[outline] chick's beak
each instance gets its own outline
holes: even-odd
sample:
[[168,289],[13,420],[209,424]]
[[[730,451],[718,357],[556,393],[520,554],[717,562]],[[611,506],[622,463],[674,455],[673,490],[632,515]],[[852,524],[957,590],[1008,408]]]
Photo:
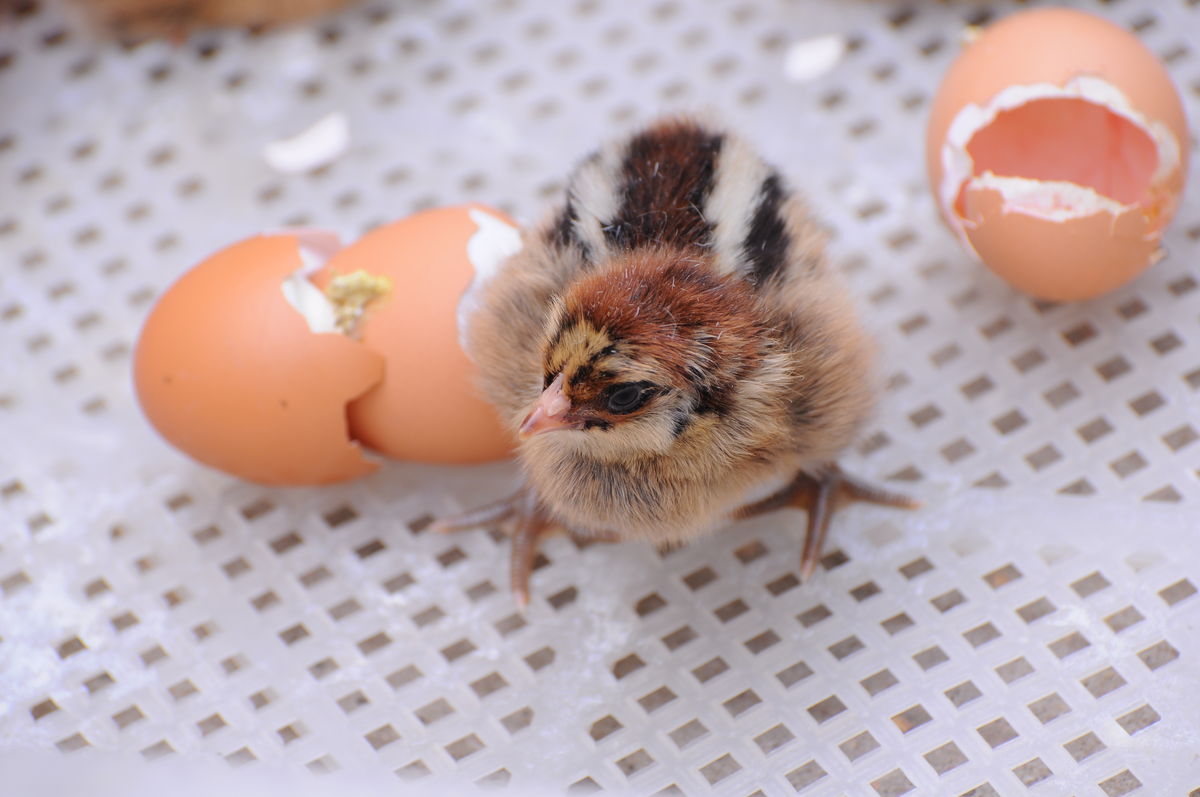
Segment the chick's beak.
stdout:
[[563,376],[561,372],[544,391],[524,420],[519,430],[519,437],[523,439],[546,432],[580,428],[577,423],[567,420],[567,413],[571,405],[569,399],[563,394]]

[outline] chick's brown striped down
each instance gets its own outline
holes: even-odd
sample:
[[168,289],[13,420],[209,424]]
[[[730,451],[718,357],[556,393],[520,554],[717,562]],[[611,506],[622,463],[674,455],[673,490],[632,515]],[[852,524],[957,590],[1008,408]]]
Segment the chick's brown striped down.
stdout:
[[911,502],[847,478],[834,463],[862,427],[875,401],[873,349],[839,280],[825,260],[823,234],[803,203],[744,140],[713,125],[674,116],[605,146],[577,167],[561,202],[485,289],[481,308],[472,320],[469,338],[485,392],[522,442],[519,449],[524,485],[514,497],[440,524],[444,531],[505,522],[514,535],[513,587],[523,604],[537,538],[551,527],[603,539],[642,539],[664,546],[681,544],[738,518],[789,505],[809,510],[801,572],[807,577],[815,566],[832,511],[840,500],[857,499],[906,506]]

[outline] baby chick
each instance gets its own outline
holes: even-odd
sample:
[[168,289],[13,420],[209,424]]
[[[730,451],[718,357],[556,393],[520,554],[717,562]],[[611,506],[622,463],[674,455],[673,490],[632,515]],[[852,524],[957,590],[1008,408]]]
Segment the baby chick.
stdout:
[[913,506],[909,499],[862,484],[839,471],[834,461],[861,428],[876,399],[871,347],[847,296],[824,256],[824,236],[801,201],[745,141],[725,130],[688,118],[665,118],[630,137],[609,144],[583,162],[570,179],[564,200],[486,287],[469,329],[468,346],[481,371],[482,387],[518,438],[523,487],[511,498],[438,524],[443,532],[508,522],[513,532],[512,585],[518,604],[527,604],[529,578],[540,535],[557,526],[579,536],[680,545],[728,522],[788,505],[809,513],[800,574],[808,578],[816,566],[832,513],[843,501],[860,500],[901,507]]

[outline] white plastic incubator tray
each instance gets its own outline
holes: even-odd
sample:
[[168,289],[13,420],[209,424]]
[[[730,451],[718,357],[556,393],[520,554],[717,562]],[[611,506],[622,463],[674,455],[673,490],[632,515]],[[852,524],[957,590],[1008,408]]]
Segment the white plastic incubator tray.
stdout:
[[[1192,190],[1165,241],[1169,256],[1126,289],[1090,302],[1056,307],[1028,300],[967,259],[935,216],[921,162],[924,113],[965,29],[1031,4],[1002,2],[602,0],[373,0],[307,27],[123,47],[98,39],[61,7],[18,2],[0,34],[0,779],[21,794],[142,794],[174,762],[205,761],[231,773],[298,772],[314,793],[437,793],[477,783],[526,793],[900,795],[1194,795],[1200,792],[1200,195]],[[665,110],[712,110],[749,135],[811,199],[834,233],[833,249],[886,353],[888,392],[846,469],[922,498],[919,512],[853,507],[836,518],[824,566],[810,583],[797,582],[800,516],[791,511],[736,525],[710,539],[664,556],[645,546],[547,543],[527,614],[518,614],[507,590],[507,541],[485,533],[438,537],[424,531],[431,517],[498,497],[516,478],[511,464],[459,469],[396,463],[357,483],[321,489],[264,489],[206,470],[165,446],[141,418],[129,385],[130,350],[155,296],[206,253],[259,230],[297,224],[330,227],[349,237],[423,207],[478,199],[532,221],[556,193],[573,162],[603,139]],[[1194,121],[1200,119],[1200,6],[1193,0],[1076,3],[1135,31],[1169,66]],[[331,162],[300,174],[276,171],[263,148],[335,113],[347,122],[349,146]],[[826,35],[842,55],[822,74],[785,73],[790,47]],[[94,775],[107,759],[124,761],[117,779]]]

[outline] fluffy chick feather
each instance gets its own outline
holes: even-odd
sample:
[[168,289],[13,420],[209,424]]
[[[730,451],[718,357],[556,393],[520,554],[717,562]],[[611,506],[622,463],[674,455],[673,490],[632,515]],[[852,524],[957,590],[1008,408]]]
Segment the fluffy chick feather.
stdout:
[[[762,486],[786,484],[798,474],[821,478],[859,431],[876,398],[872,345],[858,323],[852,303],[824,256],[824,236],[803,203],[742,139],[721,129],[687,118],[669,118],[603,148],[584,162],[572,176],[564,199],[487,287],[468,335],[485,391],[513,432],[528,431],[519,449],[526,495],[525,525],[535,537],[546,524],[558,523],[577,534],[645,540],[668,546],[685,542],[727,521]],[[514,586],[521,598],[528,569],[514,562]]]

